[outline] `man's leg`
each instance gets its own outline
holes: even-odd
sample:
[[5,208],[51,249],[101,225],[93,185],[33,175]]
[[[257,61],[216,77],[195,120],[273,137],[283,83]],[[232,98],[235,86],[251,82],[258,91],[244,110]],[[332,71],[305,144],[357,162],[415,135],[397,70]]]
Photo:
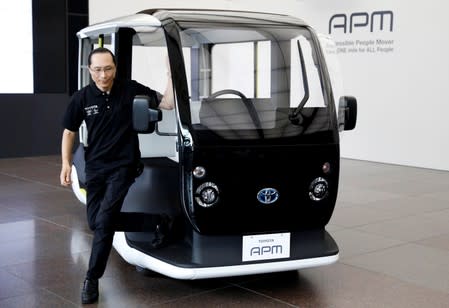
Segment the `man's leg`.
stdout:
[[87,279],[99,279],[103,275],[112,246],[113,238],[117,222],[123,202],[130,187],[134,180],[132,173],[126,168],[121,168],[109,175],[106,180],[106,186],[103,198],[96,214],[94,236],[91,255],[89,263],[89,269],[87,273]]
[[87,204],[86,208],[87,220],[89,227],[93,231],[95,231],[96,222],[96,218],[102,201],[103,200],[106,188],[106,176],[101,174],[92,174],[94,175],[87,174]]
[[118,220],[115,231],[132,232],[154,232],[159,224],[162,222],[162,218],[160,214],[155,214],[136,212],[120,212]]
[[114,234],[114,225],[122,206],[123,201],[134,178],[129,170],[123,168],[104,176],[100,175],[96,175],[88,179],[87,208],[87,215],[90,228],[94,231],[94,236],[88,270],[82,293],[82,304],[88,304],[98,301],[98,279],[103,275],[112,246],[112,242]]
[[[106,176],[99,173],[87,173],[87,204],[86,209],[87,219],[89,227],[95,234],[96,226],[96,219],[102,200],[103,200],[106,187]],[[96,302],[98,299],[99,294],[98,289],[98,279],[93,278],[86,275],[81,295],[81,299],[83,304],[90,304]],[[91,253],[92,255],[93,246]]]

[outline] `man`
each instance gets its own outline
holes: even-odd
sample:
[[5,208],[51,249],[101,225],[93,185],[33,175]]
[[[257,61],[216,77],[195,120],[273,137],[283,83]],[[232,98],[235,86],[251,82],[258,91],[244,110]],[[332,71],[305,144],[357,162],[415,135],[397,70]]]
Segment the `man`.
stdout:
[[[71,171],[73,147],[75,135],[84,119],[86,123],[88,132],[88,145],[85,150],[87,193],[87,216],[89,227],[94,233],[89,266],[81,295],[83,304],[95,303],[98,299],[98,280],[103,275],[112,246],[113,236],[116,229],[121,208],[129,188],[137,175],[140,155],[137,133],[133,130],[132,121],[132,103],[135,95],[145,95],[151,98],[152,103],[163,109],[173,109],[173,93],[170,75],[164,96],[134,81],[123,81],[116,78],[116,61],[112,52],[105,48],[97,48],[90,53],[88,61],[89,70],[93,83],[76,92],[73,96],[65,114],[63,122],[64,128],[62,140],[62,167],[60,177],[61,185],[68,187],[71,183]],[[158,223],[155,231],[167,230],[170,220],[164,215],[157,218]]]

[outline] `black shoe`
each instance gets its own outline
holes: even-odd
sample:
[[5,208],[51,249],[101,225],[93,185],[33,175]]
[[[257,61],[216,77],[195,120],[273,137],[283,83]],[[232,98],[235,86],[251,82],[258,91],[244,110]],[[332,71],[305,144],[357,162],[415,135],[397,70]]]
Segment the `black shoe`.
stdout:
[[82,292],[81,294],[82,304],[91,304],[97,302],[99,296],[98,285],[98,279],[85,279]]
[[160,248],[164,246],[170,242],[172,238],[173,232],[174,219],[169,216],[165,214],[161,214],[161,221],[156,227],[156,229],[154,233],[154,238],[152,242],[152,246],[155,248]]

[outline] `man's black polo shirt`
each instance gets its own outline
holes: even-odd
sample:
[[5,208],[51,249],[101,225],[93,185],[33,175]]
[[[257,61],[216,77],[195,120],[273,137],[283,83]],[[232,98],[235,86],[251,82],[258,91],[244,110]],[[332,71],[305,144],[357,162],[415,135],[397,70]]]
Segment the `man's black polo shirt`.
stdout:
[[94,82],[78,91],[74,94],[64,116],[63,123],[64,127],[69,130],[76,132],[84,119],[86,123],[88,132],[88,145],[85,149],[86,172],[97,172],[106,171],[123,166],[132,166],[136,164],[140,158],[140,153],[137,133],[133,130],[132,121],[132,104],[133,100],[136,95],[145,95],[149,96],[153,107],[159,104],[158,94],[153,90],[132,80],[126,81],[119,81],[115,80],[111,92],[108,94],[98,89]]

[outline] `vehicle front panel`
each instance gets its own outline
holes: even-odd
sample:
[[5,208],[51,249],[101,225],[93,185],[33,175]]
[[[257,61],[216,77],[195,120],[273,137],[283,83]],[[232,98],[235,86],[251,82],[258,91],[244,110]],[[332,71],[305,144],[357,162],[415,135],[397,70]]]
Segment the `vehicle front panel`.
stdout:
[[[232,146],[207,146],[195,148],[192,167],[201,166],[205,168],[206,174],[201,180],[192,176],[193,209],[191,216],[194,223],[201,232],[212,233],[248,233],[302,230],[310,228],[323,227],[329,220],[332,214],[337,195],[339,166],[339,145],[335,144],[328,144],[279,145],[242,147]],[[208,207],[201,206],[197,201],[200,186],[205,183],[212,183],[216,185],[218,192],[218,200],[215,204]],[[324,179],[327,183],[327,192],[322,200],[315,200],[311,197],[312,183],[317,179]],[[278,193],[272,196],[264,197],[265,189],[273,189]]]

